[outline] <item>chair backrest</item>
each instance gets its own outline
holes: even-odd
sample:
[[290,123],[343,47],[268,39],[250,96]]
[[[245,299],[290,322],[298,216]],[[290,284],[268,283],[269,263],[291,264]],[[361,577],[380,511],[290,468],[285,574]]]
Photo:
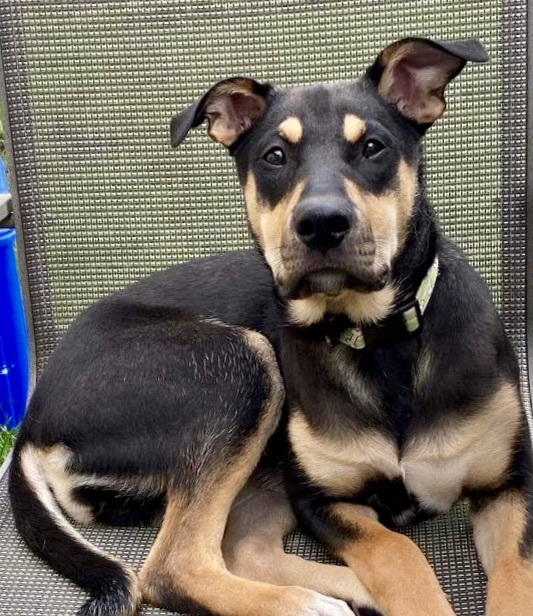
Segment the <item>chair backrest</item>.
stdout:
[[493,55],[491,64],[468,68],[452,87],[446,117],[433,128],[427,140],[429,186],[445,230],[458,241],[488,281],[525,369],[526,363],[525,293],[526,205],[526,32],[527,0],[444,0],[436,3],[411,0],[369,1],[228,0],[60,1],[0,0],[0,36],[7,116],[19,229],[22,234],[34,333],[36,366],[41,369],[61,334],[79,311],[97,298],[140,277],[177,261],[250,245],[241,198],[231,161],[221,147],[209,142],[201,128],[176,152],[170,149],[168,125],[171,115],[197,98],[216,80],[236,74],[250,75],[284,85],[355,78],[387,43],[408,35],[429,36],[438,40],[479,37]]

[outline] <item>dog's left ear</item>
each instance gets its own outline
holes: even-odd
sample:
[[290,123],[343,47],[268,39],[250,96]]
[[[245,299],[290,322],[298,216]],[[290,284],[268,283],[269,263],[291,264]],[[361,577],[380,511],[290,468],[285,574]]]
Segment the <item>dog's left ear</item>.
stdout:
[[468,61],[479,62],[487,62],[490,58],[482,44],[476,39],[440,43],[420,38],[407,38],[394,43],[381,52],[376,61],[367,71],[367,76],[376,83],[380,94],[387,101],[395,105],[404,116],[425,127],[431,124],[443,114],[446,107],[444,91],[448,83],[461,72]]
[[234,145],[238,138],[253,127],[262,116],[266,108],[268,97],[273,88],[270,84],[262,84],[252,79],[241,77],[234,77],[222,81],[213,86],[201,99],[186,110],[173,117],[171,121],[171,144],[175,148],[184,140],[190,129],[199,126],[206,118],[208,122],[208,132],[212,139],[228,147]]

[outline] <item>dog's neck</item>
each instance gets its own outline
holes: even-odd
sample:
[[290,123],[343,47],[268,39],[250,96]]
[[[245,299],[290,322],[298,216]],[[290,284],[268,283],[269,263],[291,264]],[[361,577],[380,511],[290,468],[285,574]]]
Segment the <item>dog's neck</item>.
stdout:
[[402,297],[416,294],[419,287],[435,259],[437,248],[438,229],[432,206],[426,197],[422,187],[414,210],[410,232],[403,248],[393,264],[392,271],[392,282],[400,291]]

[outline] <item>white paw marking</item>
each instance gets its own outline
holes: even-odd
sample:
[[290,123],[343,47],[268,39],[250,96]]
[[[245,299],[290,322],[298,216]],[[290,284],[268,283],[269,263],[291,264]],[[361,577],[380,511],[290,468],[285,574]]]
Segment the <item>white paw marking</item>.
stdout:
[[339,600],[316,593],[313,603],[308,608],[305,612],[304,616],[354,616],[354,613],[344,601]]

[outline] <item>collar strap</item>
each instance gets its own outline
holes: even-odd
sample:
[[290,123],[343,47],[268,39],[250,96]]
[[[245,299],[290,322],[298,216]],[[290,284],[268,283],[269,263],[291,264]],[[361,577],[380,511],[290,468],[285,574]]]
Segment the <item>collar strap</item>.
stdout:
[[359,350],[374,348],[383,344],[391,343],[407,337],[418,331],[422,325],[422,319],[432,295],[439,273],[439,262],[436,255],[434,260],[420,285],[414,298],[402,301],[383,321],[374,325],[359,327],[349,327],[342,330],[338,335],[338,341],[354,349]]

